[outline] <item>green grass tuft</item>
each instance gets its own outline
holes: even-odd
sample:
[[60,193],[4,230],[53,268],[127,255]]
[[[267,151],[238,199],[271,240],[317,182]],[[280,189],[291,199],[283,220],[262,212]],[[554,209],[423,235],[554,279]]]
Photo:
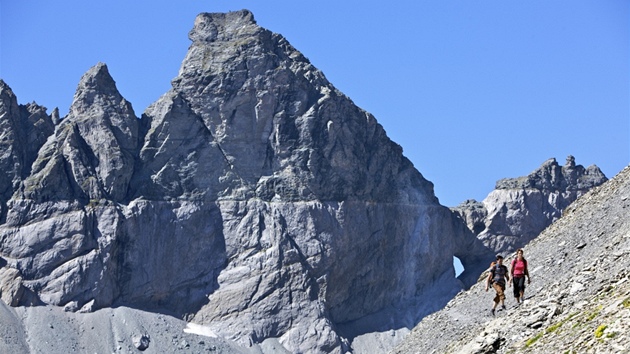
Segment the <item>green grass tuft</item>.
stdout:
[[561,327],[564,323],[564,321],[561,321],[549,327],[545,330],[545,333],[552,333]]
[[540,332],[540,333],[526,341],[526,344],[525,342],[526,347],[530,347],[532,345],[537,341],[543,336],[544,332]]
[[590,321],[594,319],[599,313],[601,309],[598,309],[596,310],[591,313],[590,314],[587,318],[586,321]]
[[607,327],[607,325],[600,325],[595,331],[595,337],[597,338],[601,338],[604,332]]

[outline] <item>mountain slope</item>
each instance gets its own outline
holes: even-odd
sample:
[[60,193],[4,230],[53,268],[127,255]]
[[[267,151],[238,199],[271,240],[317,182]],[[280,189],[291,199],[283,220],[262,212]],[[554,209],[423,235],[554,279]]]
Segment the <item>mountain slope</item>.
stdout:
[[494,294],[484,291],[484,277],[468,291],[458,294],[444,309],[424,318],[392,353],[467,353],[576,352],[625,353],[630,347],[630,276],[626,262],[630,255],[630,167],[627,167],[611,180],[585,194],[566,209],[564,215],[524,248],[524,253],[529,262],[532,283],[526,290],[526,303],[516,308],[509,287],[506,296],[507,312],[500,311],[495,318],[489,312]]

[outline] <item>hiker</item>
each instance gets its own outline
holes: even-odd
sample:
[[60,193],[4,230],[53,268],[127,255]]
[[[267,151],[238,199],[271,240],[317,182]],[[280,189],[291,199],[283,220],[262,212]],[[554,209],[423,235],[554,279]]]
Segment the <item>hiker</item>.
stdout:
[[527,260],[523,256],[523,249],[518,248],[516,255],[516,258],[512,261],[510,269],[511,279],[513,286],[513,293],[518,305],[520,305],[523,301],[524,292],[525,288],[525,277],[527,277],[527,283],[530,284],[531,280],[528,271],[528,267]]
[[510,281],[510,278],[507,267],[503,263],[503,256],[497,254],[495,266],[490,269],[490,272],[486,281],[486,292],[491,284],[494,289],[496,293],[491,313],[494,317],[495,311],[499,303],[501,303],[502,309],[506,310],[505,303],[504,305],[505,296],[504,292],[506,287],[506,280]]

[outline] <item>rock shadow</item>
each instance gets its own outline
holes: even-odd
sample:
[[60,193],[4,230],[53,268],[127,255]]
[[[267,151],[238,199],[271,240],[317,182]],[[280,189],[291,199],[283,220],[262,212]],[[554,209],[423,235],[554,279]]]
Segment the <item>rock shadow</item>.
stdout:
[[209,302],[208,298],[218,287],[218,275],[227,265],[226,245],[222,227],[223,221],[219,208],[215,203],[193,202],[146,202],[141,208],[153,209],[146,213],[142,213],[128,223],[124,239],[120,240],[118,255],[120,293],[113,307],[124,306],[146,311],[161,313],[183,319],[189,319]]

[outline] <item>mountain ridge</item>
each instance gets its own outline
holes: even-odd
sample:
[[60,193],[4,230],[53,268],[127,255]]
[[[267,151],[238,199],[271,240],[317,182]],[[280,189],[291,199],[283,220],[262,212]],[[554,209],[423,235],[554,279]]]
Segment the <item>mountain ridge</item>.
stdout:
[[569,155],[564,166],[560,166],[554,158],[550,158],[539,167],[526,176],[514,178],[505,178],[497,181],[495,188],[481,203],[471,199],[451,209],[466,223],[468,227],[485,246],[497,253],[510,253],[523,246],[536,237],[562,215],[564,209],[592,188],[606,182],[607,178],[595,164],[586,168],[576,163],[573,156]]

